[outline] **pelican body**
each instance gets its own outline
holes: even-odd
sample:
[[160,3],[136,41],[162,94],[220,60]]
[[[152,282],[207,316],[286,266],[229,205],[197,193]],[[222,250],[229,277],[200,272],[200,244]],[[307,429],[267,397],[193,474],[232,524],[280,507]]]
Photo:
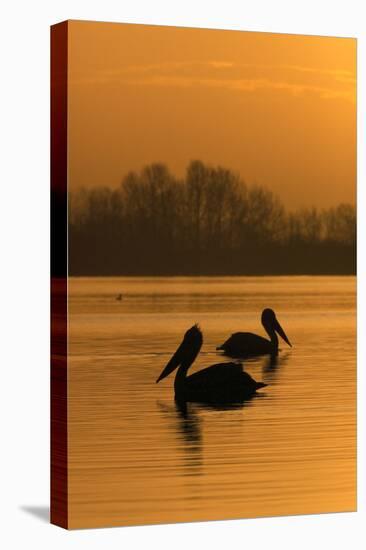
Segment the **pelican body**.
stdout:
[[247,357],[268,354],[277,355],[278,351],[278,340],[277,333],[291,348],[292,346],[276,317],[275,312],[271,309],[267,308],[262,311],[261,322],[270,339],[269,340],[261,336],[252,333],[244,332],[235,333],[220,346],[215,349],[219,350],[223,350],[225,354],[234,357]]
[[196,324],[186,332],[182,342],[158,378],[157,383],[178,368],[174,384],[176,402],[188,401],[212,403],[231,403],[243,401],[254,394],[258,389],[267,386],[263,383],[255,381],[249,374],[243,371],[241,363],[221,363],[210,366],[189,376],[186,375],[197,356],[202,346],[203,339],[201,331]]

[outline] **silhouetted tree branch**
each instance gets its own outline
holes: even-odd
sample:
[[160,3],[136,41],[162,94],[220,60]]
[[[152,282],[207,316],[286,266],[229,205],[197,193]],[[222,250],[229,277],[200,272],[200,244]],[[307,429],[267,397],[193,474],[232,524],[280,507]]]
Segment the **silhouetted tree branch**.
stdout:
[[115,190],[105,187],[78,190],[69,196],[69,271],[70,275],[239,274],[355,274],[356,238],[356,215],[354,206],[343,204],[327,210],[303,209],[293,212],[286,212],[278,197],[261,186],[249,186],[235,173],[223,167],[206,165],[197,159],[188,165],[185,179],[181,182],[162,164],[153,164],[144,168],[140,173],[131,172],[124,177],[120,187]]

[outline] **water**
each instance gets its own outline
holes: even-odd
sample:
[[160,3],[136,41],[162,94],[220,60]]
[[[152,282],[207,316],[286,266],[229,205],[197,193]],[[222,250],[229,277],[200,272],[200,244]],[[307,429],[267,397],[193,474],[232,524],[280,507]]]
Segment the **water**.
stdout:
[[[223,277],[219,278],[71,278],[69,286],[69,498],[70,527],[89,527],[346,511],[356,508],[356,332],[355,301],[356,281],[354,277]],[[269,384],[259,395],[241,407],[214,410],[190,403],[186,414],[175,407],[173,390],[174,374],[155,385],[155,380],[179,344],[186,329],[198,321],[204,333],[203,348],[191,372],[223,360],[214,348],[234,332],[242,329],[264,335],[259,313],[265,307],[272,307],[293,345],[292,350],[283,343],[276,366],[265,357],[245,362],[245,368],[255,379]],[[124,296],[120,302],[115,298],[120,292]]]

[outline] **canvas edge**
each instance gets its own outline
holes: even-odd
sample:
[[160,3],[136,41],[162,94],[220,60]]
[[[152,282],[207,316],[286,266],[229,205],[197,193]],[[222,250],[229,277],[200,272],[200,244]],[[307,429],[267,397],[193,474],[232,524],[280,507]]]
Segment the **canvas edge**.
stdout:
[[50,409],[51,420],[50,425],[51,454],[50,469],[50,523],[68,529],[68,466],[67,385],[68,381],[67,372],[67,246],[67,164],[68,157],[67,132],[68,101],[67,97],[68,77],[68,21],[51,26],[50,32],[51,52],[50,82],[51,94],[50,130],[51,146],[51,183],[50,200],[51,222],[51,337],[50,394],[51,398]]

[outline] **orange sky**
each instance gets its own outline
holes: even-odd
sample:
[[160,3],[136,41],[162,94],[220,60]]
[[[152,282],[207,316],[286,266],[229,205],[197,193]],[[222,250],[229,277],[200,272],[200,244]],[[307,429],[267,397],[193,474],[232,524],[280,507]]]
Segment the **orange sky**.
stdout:
[[182,175],[188,162],[193,159],[226,166],[240,172],[245,182],[262,184],[277,193],[288,208],[314,205],[320,207],[355,201],[356,159],[356,39],[334,38],[107,23],[73,22],[69,23],[69,187],[104,185],[118,186],[125,172],[141,169],[146,164],[157,161],[166,163],[175,174]]

